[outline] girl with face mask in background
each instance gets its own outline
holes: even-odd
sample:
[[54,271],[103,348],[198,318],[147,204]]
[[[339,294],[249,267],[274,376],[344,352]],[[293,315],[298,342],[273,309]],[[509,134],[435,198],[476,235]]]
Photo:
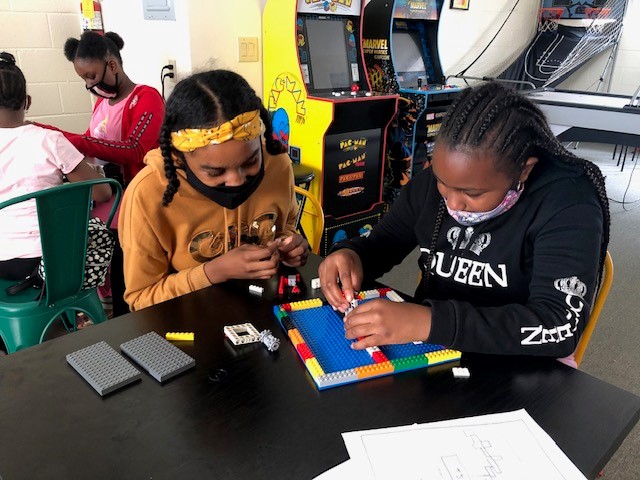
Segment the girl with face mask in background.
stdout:
[[244,78],[230,71],[216,70],[196,74],[178,83],[167,102],[165,119],[161,130],[160,148],[149,152],[145,158],[146,166],[125,191],[119,225],[120,240],[124,253],[126,288],[125,298],[132,310],[137,310],[230,279],[266,279],[276,274],[280,260],[293,267],[305,264],[309,251],[309,243],[294,230],[298,208],[295,198],[293,174],[290,159],[279,142],[273,138],[271,120],[260,99]]
[[[418,246],[421,252],[418,262],[423,276],[415,292],[415,303],[398,303],[375,299],[357,307],[346,316],[346,337],[354,340],[354,350],[384,344],[425,341],[469,352],[567,357],[573,353],[586,323],[602,271],[609,238],[609,211],[603,176],[596,166],[569,153],[552,134],[541,111],[526,98],[493,82],[465,90],[451,107],[437,137],[431,166],[411,178],[390,210],[368,237],[339,243],[319,268],[322,290],[331,304],[344,311],[364,277],[376,278],[388,271]],[[565,363],[575,364],[569,357]]]
[[79,39],[68,38],[63,49],[66,57],[72,63],[76,72],[86,85],[86,89],[97,97],[89,127],[83,135],[65,134],[76,147],[87,156],[97,159],[103,163],[116,164],[104,166],[108,176],[120,176],[125,187],[144,166],[143,161],[144,155],[150,150],[157,147],[160,128],[164,113],[164,103],[158,91],[149,86],[135,84],[124,71],[120,51],[124,45],[122,38],[116,33],[108,32],[103,36],[87,30]]
[[[77,74],[85,83],[86,89],[97,98],[88,128],[84,134],[62,133],[78,150],[102,167],[106,176],[117,180],[125,187],[144,166],[143,158],[148,151],[157,147],[160,128],[164,113],[164,102],[157,90],[149,86],[135,84],[125,73],[120,52],[124,45],[122,38],[116,33],[108,32],[103,36],[87,30],[79,39],[68,38],[64,46],[65,57],[71,62]],[[120,246],[116,245],[110,273],[105,286],[99,288],[98,292],[108,314],[112,311],[113,317],[127,313],[129,309],[124,300],[124,279],[122,269],[122,252]],[[111,207],[111,203],[99,205],[92,211],[92,215],[106,221]],[[119,210],[110,227],[116,228],[118,220]]]

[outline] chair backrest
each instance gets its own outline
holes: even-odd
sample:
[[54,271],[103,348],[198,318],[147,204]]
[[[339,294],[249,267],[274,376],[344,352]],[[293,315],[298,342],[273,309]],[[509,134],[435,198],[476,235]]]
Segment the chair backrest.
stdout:
[[88,223],[92,200],[91,193],[94,185],[104,183],[112,185],[116,190],[116,197],[107,224],[110,225],[117,208],[123,190],[116,180],[105,178],[78,182],[72,182],[51,188],[23,195],[0,203],[0,209],[35,198],[36,204],[45,273],[45,292],[47,305],[51,305],[62,299],[75,295],[81,291],[83,285],[87,243]]
[[324,215],[322,207],[316,198],[310,194],[310,192],[302,188],[295,186],[295,192],[299,200],[300,213],[299,214],[297,227],[310,243],[311,251],[316,254],[318,254],[324,228]]
[[583,357],[589,343],[603,307],[605,303],[612,284],[614,273],[614,269],[611,254],[607,251],[605,259],[604,269],[602,282],[599,290],[596,296],[587,325],[579,340],[577,347],[574,353],[574,358],[578,366],[581,362]]

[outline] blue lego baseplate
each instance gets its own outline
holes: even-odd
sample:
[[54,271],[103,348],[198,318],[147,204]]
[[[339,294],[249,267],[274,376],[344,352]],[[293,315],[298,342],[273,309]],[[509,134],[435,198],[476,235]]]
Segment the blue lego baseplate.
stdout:
[[[404,371],[431,366],[460,359],[461,353],[441,346],[421,342],[397,345],[388,345],[357,351],[351,348],[352,341],[345,339],[343,318],[328,305],[319,299],[274,306],[274,313],[292,342],[319,389],[323,389]],[[387,298],[394,301],[402,301],[395,291],[388,289],[380,289],[359,293],[361,304],[373,298]]]

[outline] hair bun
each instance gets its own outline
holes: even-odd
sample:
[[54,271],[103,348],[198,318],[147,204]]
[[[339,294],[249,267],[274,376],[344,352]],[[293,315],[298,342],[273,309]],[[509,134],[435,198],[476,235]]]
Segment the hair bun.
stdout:
[[0,52],[0,62],[4,62],[9,64],[12,65],[16,65],[16,61],[14,56],[11,54],[7,52]]
[[122,38],[117,33],[113,32],[105,32],[105,37],[109,38],[116,46],[121,51],[124,46],[124,42]]

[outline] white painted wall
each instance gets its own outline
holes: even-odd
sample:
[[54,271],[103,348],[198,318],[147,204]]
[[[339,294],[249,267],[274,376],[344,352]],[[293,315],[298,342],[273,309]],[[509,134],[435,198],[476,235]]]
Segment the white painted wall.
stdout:
[[[233,70],[244,76],[258,93],[262,92],[261,17],[266,0],[175,0],[176,21],[144,20],[142,0],[101,0],[106,30],[115,31],[123,37],[125,44],[122,54],[126,72],[134,82],[151,85],[160,90],[160,71],[170,58],[177,61],[178,79],[193,72],[216,68],[224,68]],[[241,63],[237,61],[237,40],[238,36],[259,37],[259,62]]]
[[28,113],[27,119],[48,124],[74,132],[84,132],[88,126],[92,107],[90,96],[71,65],[63,55],[63,44],[69,36],[77,37],[81,32],[79,4],[78,0],[0,0],[0,49],[12,53],[15,57],[27,80],[27,92],[32,98],[32,105]]
[[[189,34],[191,50],[191,60],[194,71],[221,68],[232,70],[243,76],[261,97],[262,90],[262,30],[261,21],[265,0],[233,0],[229,1],[213,0],[189,0]],[[237,37],[257,37],[259,41],[259,62],[238,62]]]
[[[450,10],[449,2],[445,1],[441,15],[438,40],[441,62],[445,75],[453,75],[462,71],[475,59],[491,40],[507,17],[515,4],[515,0],[470,0],[469,10]],[[540,0],[520,0],[505,26],[478,62],[465,73],[470,76],[493,76],[500,73],[516,59],[536,34],[537,14],[540,4]],[[460,81],[449,79],[449,83],[464,84]]]

